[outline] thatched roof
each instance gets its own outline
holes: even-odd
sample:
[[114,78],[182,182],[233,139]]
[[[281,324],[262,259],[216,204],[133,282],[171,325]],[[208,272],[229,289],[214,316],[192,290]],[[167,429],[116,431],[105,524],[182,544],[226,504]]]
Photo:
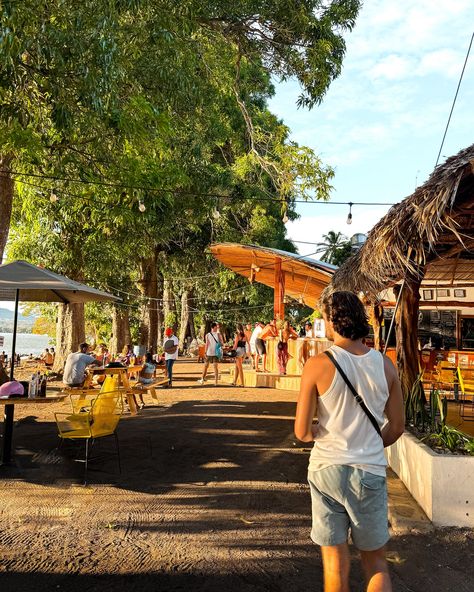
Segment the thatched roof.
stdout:
[[329,290],[346,290],[365,293],[373,298],[386,287],[393,285],[406,276],[407,272],[415,275],[425,271],[427,279],[451,284],[458,279],[474,279],[474,144],[436,167],[426,183],[418,188],[414,193],[392,208],[371,230],[363,247],[344,264],[334,275]]

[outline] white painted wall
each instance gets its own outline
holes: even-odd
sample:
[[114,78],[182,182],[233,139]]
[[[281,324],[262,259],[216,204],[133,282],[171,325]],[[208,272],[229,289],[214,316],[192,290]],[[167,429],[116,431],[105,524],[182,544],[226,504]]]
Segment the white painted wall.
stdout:
[[434,452],[411,434],[405,433],[395,444],[385,450],[389,465],[399,477],[433,523],[438,526],[474,527],[474,456],[441,455]]

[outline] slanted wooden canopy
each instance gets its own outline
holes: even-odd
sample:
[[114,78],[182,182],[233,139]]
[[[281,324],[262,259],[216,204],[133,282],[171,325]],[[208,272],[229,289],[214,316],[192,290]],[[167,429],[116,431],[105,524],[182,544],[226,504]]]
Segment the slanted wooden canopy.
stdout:
[[287,295],[316,309],[322,290],[327,287],[337,267],[327,263],[301,256],[297,254],[261,246],[230,243],[219,243],[211,246],[211,253],[226,267],[247,278],[274,288],[275,292],[275,318],[283,318],[284,314],[283,296]]
[[399,289],[395,284],[405,281],[405,288],[400,299],[400,308],[397,315],[397,354],[399,365],[404,373],[402,380],[408,389],[418,371],[417,348],[417,339],[419,288],[422,281],[441,282],[445,285],[461,285],[465,282],[473,284],[474,274],[474,144],[437,167],[424,185],[420,186],[414,193],[392,208],[371,230],[365,243],[334,275],[328,290],[349,290],[357,293],[362,292],[374,303],[381,291],[390,286]]

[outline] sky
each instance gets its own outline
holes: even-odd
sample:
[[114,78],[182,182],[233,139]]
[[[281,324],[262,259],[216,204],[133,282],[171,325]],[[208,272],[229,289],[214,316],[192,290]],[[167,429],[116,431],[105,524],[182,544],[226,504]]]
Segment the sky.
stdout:
[[[337,201],[397,203],[409,195],[428,178],[434,167],[474,27],[472,0],[366,0],[360,12],[354,30],[344,34],[347,50],[341,75],[331,85],[321,105],[309,110],[296,108],[296,101],[301,91],[296,81],[276,84],[276,93],[268,107],[291,128],[291,139],[312,148],[324,162],[335,169],[331,199]],[[389,206],[353,206],[353,225],[346,224],[349,207],[345,205],[298,204],[299,220],[287,224],[288,236],[294,240],[317,242],[330,230],[338,231],[349,237],[356,233],[367,233],[388,210]],[[474,46],[467,64],[439,163],[474,143]],[[312,254],[316,249],[308,245],[298,244],[300,254]]]

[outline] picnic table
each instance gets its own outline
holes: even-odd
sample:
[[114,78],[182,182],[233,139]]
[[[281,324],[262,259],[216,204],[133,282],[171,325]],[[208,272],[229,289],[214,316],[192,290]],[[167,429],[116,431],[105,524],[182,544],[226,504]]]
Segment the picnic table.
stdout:
[[[143,365],[133,365],[135,366],[108,368],[98,367],[90,368],[82,389],[78,389],[79,398],[78,402],[85,400],[87,396],[94,393],[92,389],[92,379],[94,375],[101,375],[106,377],[117,377],[117,387],[127,399],[131,414],[136,416],[137,410],[135,395],[137,394],[141,395],[148,391],[154,399],[157,399],[155,387],[167,383],[168,379],[166,377],[155,379],[152,383],[144,384],[137,382],[131,385],[130,378],[133,375],[137,376]],[[97,388],[97,395],[100,392]],[[71,390],[71,395],[75,392]]]

